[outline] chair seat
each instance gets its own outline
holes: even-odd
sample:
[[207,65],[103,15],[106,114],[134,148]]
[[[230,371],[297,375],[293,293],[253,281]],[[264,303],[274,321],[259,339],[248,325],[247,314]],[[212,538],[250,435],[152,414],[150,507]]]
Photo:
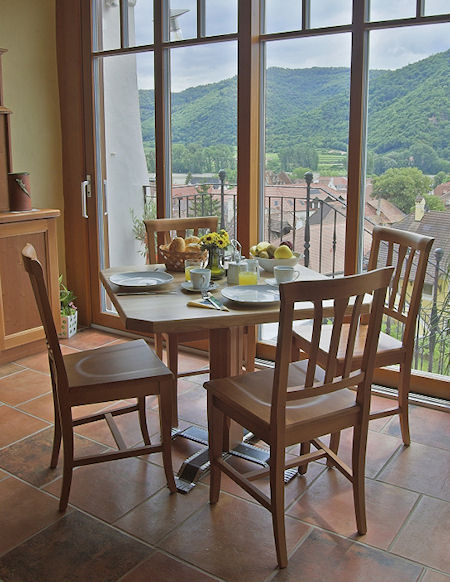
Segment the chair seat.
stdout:
[[[127,342],[71,354],[63,355],[68,379],[69,389],[72,405],[83,404],[140,396],[140,391],[144,394],[151,394],[151,382],[155,380],[155,393],[159,392],[157,381],[172,378],[172,373],[159,359],[143,339]],[[104,389],[107,384],[111,385],[106,399],[104,395],[99,401],[95,387],[99,387],[104,394]]]
[[[400,363],[404,356],[405,349],[402,342],[385,333],[380,332],[377,350],[376,361],[376,367],[380,367]],[[309,324],[302,324],[294,323],[293,328],[295,337],[300,348],[307,353],[309,353],[313,326]],[[332,325],[322,325],[318,354],[318,360],[321,365],[325,366],[327,361],[331,339],[332,329]],[[355,347],[353,360],[354,368],[358,368],[361,364],[362,356],[367,335],[367,330],[368,326],[363,324],[359,326],[356,336],[355,343]],[[337,354],[338,363],[341,364],[344,360],[349,328],[349,324],[344,324],[342,328],[342,333]]]
[[[270,417],[273,381],[274,369],[268,369],[238,376],[210,381],[204,385],[207,390],[227,407],[231,407],[238,413],[232,417],[239,423],[239,411],[248,418],[252,417],[252,426],[244,426],[257,434],[261,439],[270,429]],[[307,398],[286,403],[286,438],[289,442],[289,432],[293,432],[302,424],[307,425],[312,422],[323,425],[327,418],[335,417],[337,413],[342,412],[342,417],[348,416],[351,423],[360,409],[356,404],[355,392],[345,389],[319,397]],[[289,367],[288,388],[304,386],[307,361],[291,363]],[[317,368],[316,381],[323,381],[324,375],[322,368]],[[220,407],[219,403],[215,404]]]

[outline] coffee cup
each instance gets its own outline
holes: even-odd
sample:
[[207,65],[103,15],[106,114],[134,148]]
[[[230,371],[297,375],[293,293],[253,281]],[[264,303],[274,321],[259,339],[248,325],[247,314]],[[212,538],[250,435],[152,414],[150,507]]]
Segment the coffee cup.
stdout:
[[201,290],[208,289],[210,285],[211,275],[211,270],[204,268],[194,268],[190,270],[190,274],[192,286],[193,290]]
[[299,275],[299,272],[295,270],[296,269],[292,266],[279,265],[274,267],[274,270],[273,270],[276,282],[279,284],[281,283],[293,281],[297,279]]

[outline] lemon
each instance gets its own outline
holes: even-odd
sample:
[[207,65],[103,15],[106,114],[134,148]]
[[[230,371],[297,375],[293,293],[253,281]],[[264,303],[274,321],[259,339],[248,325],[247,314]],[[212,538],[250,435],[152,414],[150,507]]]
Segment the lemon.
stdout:
[[257,256],[258,254],[257,246],[255,245],[256,246],[252,246],[249,250],[250,254],[254,256]]
[[285,259],[292,258],[293,254],[291,250],[286,245],[282,245],[276,249],[274,253],[274,258],[279,259]]
[[263,242],[260,242],[256,245],[258,252],[265,251],[270,245],[270,243],[266,241],[261,241]]

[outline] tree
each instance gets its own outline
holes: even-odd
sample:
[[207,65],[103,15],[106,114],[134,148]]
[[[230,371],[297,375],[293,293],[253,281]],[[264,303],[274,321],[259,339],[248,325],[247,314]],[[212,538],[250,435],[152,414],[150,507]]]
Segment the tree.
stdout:
[[406,213],[410,212],[411,207],[413,207],[418,196],[423,196],[431,190],[431,179],[423,174],[418,168],[390,168],[382,175],[374,178],[373,183],[373,194],[375,198],[383,198],[390,201],[401,210]]
[[438,197],[431,194],[425,194],[424,196],[428,210],[441,211],[445,211],[445,206],[442,200]]
[[444,171],[440,171],[434,176],[433,181],[433,189],[437,187],[439,185],[448,181],[450,181],[450,174],[446,174]]
[[303,180],[306,172],[310,172],[311,170],[310,168],[298,167],[292,171],[292,178],[296,179],[300,179]]

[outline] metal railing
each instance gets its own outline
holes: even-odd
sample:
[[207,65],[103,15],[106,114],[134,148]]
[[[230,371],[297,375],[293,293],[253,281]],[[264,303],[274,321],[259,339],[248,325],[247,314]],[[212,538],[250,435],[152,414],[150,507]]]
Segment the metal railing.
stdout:
[[[316,196],[311,196],[311,181],[307,181],[306,196],[270,194],[270,186],[265,188],[264,207],[265,218],[264,239],[276,245],[283,241],[289,241],[294,249],[302,255],[303,264],[326,275],[334,277],[343,273],[344,259],[346,205],[344,201],[324,190],[314,188]],[[414,357],[414,368],[443,375],[450,375],[450,343],[449,339],[450,323],[449,274],[448,265],[440,266],[443,258],[441,249],[436,249],[428,262],[426,280],[432,287],[432,295],[423,296],[418,317]],[[181,186],[172,186],[172,216],[179,217],[218,215],[221,228],[225,228],[233,239],[237,236],[237,189],[235,185],[225,185],[222,173],[221,183]],[[365,218],[364,230],[365,254],[370,247],[373,222]],[[394,337],[401,337],[402,330],[397,323],[386,320],[384,330]],[[147,202],[155,197],[150,186],[144,186],[144,197]],[[305,192],[305,186],[298,185],[299,191]],[[182,193],[191,188],[191,193]]]

